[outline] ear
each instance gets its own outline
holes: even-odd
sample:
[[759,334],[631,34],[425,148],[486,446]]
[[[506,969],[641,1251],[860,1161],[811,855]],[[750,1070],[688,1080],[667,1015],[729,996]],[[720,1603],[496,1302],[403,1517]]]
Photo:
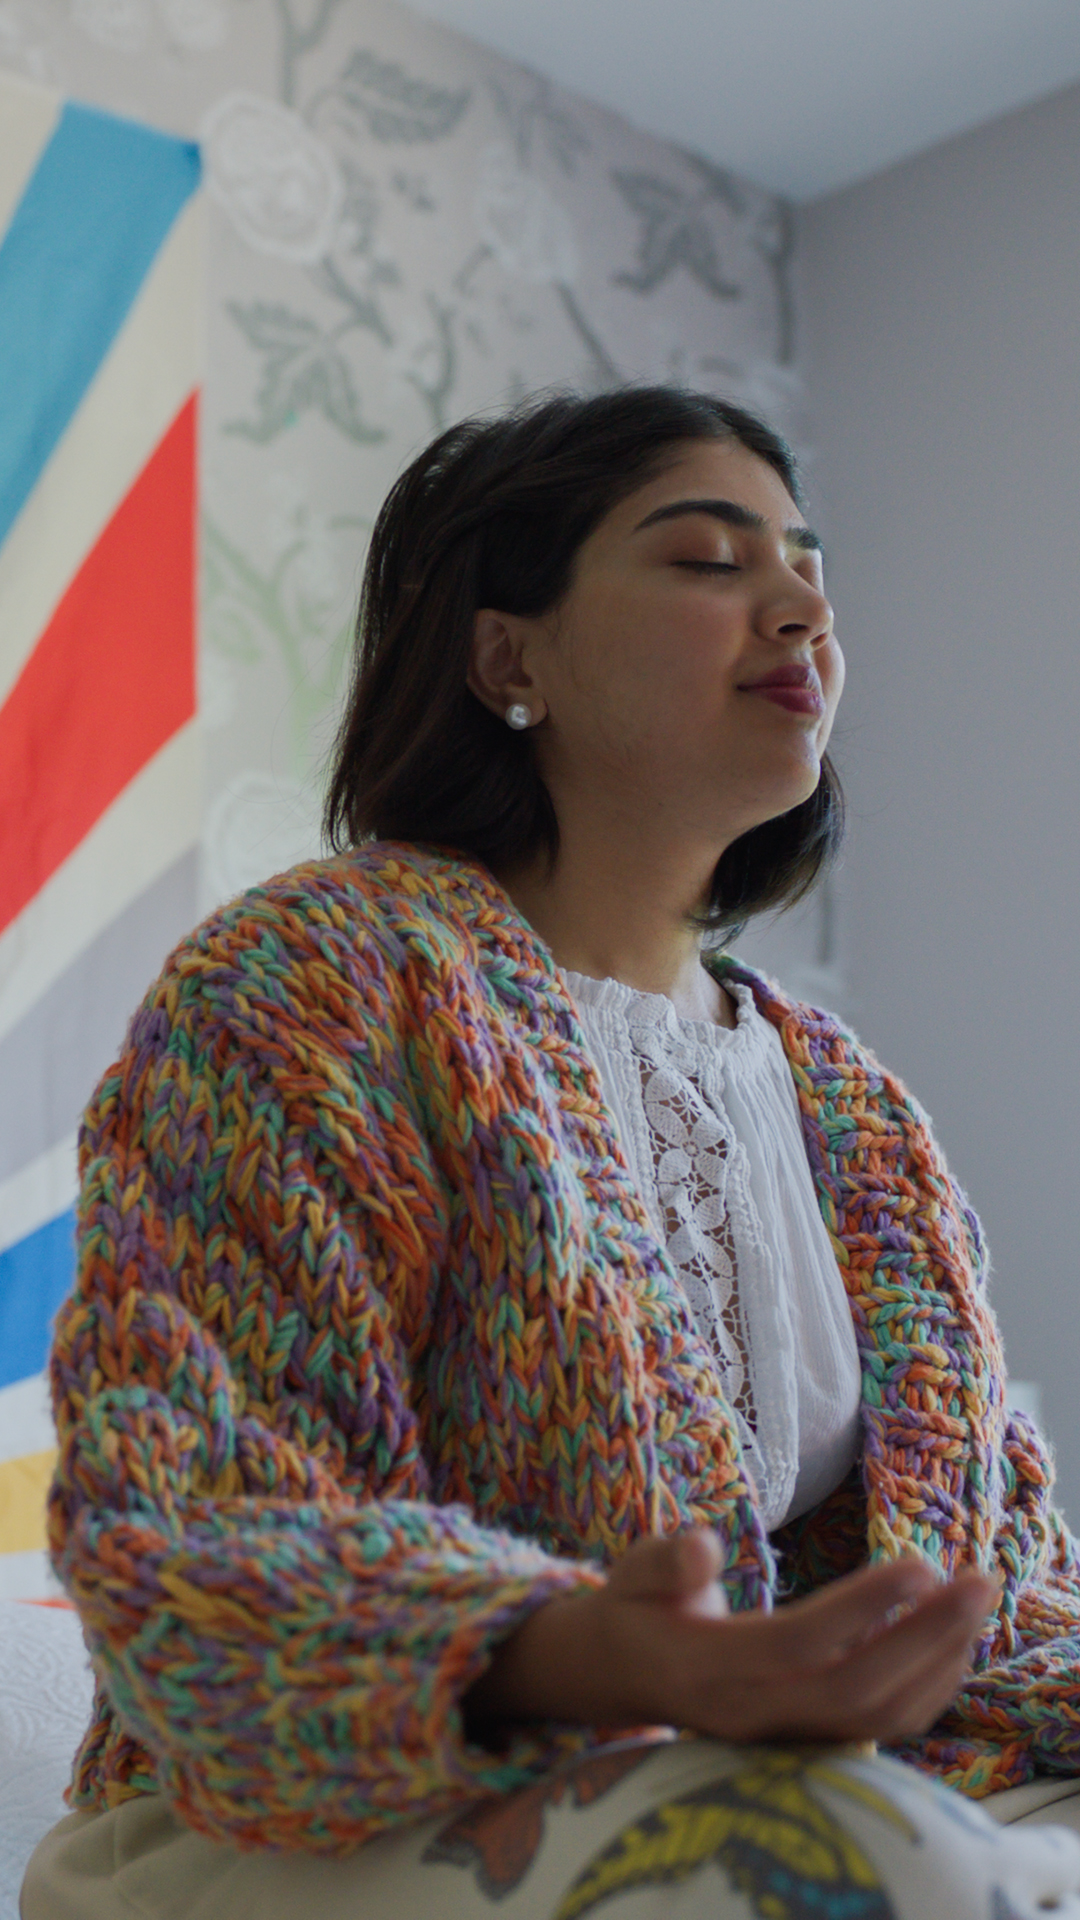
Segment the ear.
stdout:
[[525,661],[528,623],[489,609],[480,609],[475,617],[469,665],[466,676],[467,684],[479,700],[501,719],[510,705],[521,704],[529,707],[534,725],[546,715],[546,704]]

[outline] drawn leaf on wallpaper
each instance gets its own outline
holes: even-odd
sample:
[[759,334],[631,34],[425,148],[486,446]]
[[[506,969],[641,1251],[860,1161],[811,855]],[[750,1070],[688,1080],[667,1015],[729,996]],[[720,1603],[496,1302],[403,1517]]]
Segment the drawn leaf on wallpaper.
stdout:
[[439,433],[448,423],[447,408],[456,377],[457,353],[454,332],[455,308],[444,304],[429,292],[425,298],[426,315],[422,320],[418,314],[407,317],[388,360],[391,375],[413,390],[427,407],[433,430]]
[[777,358],[782,365],[790,364],[794,356],[795,319],[791,267],[795,238],[795,221],[792,206],[783,200],[774,199],[760,208],[750,230],[749,239],[767,264],[773,281],[777,308]]
[[437,87],[409,76],[401,66],[381,59],[370,50],[358,49],[348,59],[335,82],[318,92],[307,111],[310,120],[325,112],[334,126],[355,140],[363,140],[365,132],[381,142],[414,144],[443,138],[455,130],[471,100],[471,89],[455,90]]
[[746,197],[735,176],[702,156],[688,151],[683,157],[702,182],[710,198],[723,200],[734,215],[741,216],[746,210]]
[[322,43],[335,12],[344,0],[316,0],[313,10],[310,4],[304,8],[308,18],[303,23],[293,16],[292,0],[274,0],[281,30],[281,98],[286,105],[293,106],[296,101],[299,66],[302,59]]
[[614,276],[615,283],[643,293],[651,293],[680,265],[714,298],[733,299],[740,297],[742,288],[724,278],[716,246],[713,210],[718,193],[707,186],[703,192],[691,193],[651,174],[614,169],[611,176],[623,197],[640,221],[636,271],[624,271]]
[[260,608],[252,604],[251,597],[234,593],[236,568],[230,564],[231,552],[209,517],[204,517],[201,541],[202,600],[207,617],[207,634],[213,646],[228,659],[247,665],[257,664],[263,658],[263,648],[260,642]]
[[265,356],[256,401],[258,418],[229,422],[224,430],[264,444],[291,425],[306,411],[317,410],[354,443],[375,444],[385,440],[386,432],[365,422],[348,364],[334,339],[325,335],[314,321],[278,305],[256,302],[245,305],[231,301],[227,310],[255,349]]
[[395,192],[399,194],[415,212],[431,212],[436,210],[438,204],[433,197],[429,183],[422,174],[411,174],[399,169],[392,175],[391,184]]
[[515,95],[496,78],[489,79],[489,89],[495,106],[504,119],[513,138],[518,160],[522,166],[528,166],[532,158],[534,135],[538,133],[550,156],[568,176],[576,172],[578,157],[589,149],[589,140],[571,114],[561,102],[559,91],[545,77],[537,77],[527,93]]
[[344,193],[338,241],[347,251],[358,254],[371,253],[376,235],[379,207],[376,185],[350,158],[345,158],[341,168],[344,186]]
[[325,543],[328,534],[370,532],[370,522],[349,516],[336,516],[323,527],[307,525],[304,515],[296,515],[293,533],[267,571],[246,554],[211,516],[205,514],[202,525],[203,598],[207,621],[207,638],[216,652],[242,665],[253,665],[265,659],[266,643],[270,641],[284,669],[289,691],[293,764],[298,771],[306,770],[318,733],[336,709],[352,639],[353,617],[337,618],[337,593],[327,591]]

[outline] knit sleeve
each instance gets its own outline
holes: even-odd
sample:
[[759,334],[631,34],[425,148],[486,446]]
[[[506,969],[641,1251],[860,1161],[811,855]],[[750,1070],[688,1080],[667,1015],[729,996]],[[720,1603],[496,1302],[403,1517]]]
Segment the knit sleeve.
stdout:
[[1052,1472],[1044,1444],[1025,1416],[1012,1416],[1007,1425],[1003,1453],[1006,1482],[1005,1510],[995,1540],[995,1562],[1005,1581],[1000,1605],[975,1656],[974,1669],[965,1679],[948,1710],[924,1738],[896,1750],[900,1756],[977,1799],[1025,1783],[1044,1773],[1080,1774],[1080,1549],[1050,1501]]
[[477,1522],[465,1505],[433,1502],[422,1441],[424,1327],[445,1235],[445,1206],[385,1022],[386,981],[371,973],[385,1017],[362,1018],[363,998],[332,965],[316,992],[296,980],[324,941],[264,924],[200,935],[180,949],[134,1021],[122,1058],[98,1088],[81,1132],[78,1283],[60,1315],[50,1368],[61,1453],[49,1504],[53,1564],[81,1614],[113,1733],[91,1728],[77,1770],[72,1805],[97,1805],[150,1785],[166,1792],[192,1827],[241,1844],[342,1851],[400,1820],[427,1817],[482,1791],[511,1789],[599,1737],[595,1731],[547,1726],[511,1731],[497,1751],[468,1742],[460,1700],[501,1639],[550,1597],[601,1583],[598,1570]]
[[[1051,1451],[1028,1415],[1006,1408],[997,1428],[1000,1437],[987,1464],[987,1480],[997,1489],[990,1564],[1002,1581],[1001,1597],[975,1651],[973,1666],[946,1713],[924,1738],[898,1750],[900,1756],[939,1776],[969,1796],[979,1798],[1023,1784],[1043,1773],[1080,1774],[1080,1546],[1053,1504],[1054,1466]],[[989,1263],[983,1228],[968,1198],[942,1162],[941,1174],[961,1226],[986,1332],[986,1353],[995,1374],[999,1395],[1008,1391],[996,1322],[985,1295]]]

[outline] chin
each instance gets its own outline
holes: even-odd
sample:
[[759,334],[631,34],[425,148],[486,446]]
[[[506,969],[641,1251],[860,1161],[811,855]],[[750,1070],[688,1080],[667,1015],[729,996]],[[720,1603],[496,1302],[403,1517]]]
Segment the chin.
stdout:
[[821,759],[816,757],[812,762],[802,761],[798,767],[792,770],[790,778],[782,783],[783,798],[777,795],[778,803],[769,817],[777,817],[792,810],[809,799],[817,789],[821,773]]

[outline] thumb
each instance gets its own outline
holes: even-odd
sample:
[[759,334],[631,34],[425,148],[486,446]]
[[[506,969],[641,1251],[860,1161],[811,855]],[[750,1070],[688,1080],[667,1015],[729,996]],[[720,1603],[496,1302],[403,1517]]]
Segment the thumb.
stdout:
[[646,1536],[635,1543],[610,1571],[608,1585],[612,1593],[623,1599],[698,1602],[692,1610],[720,1616],[729,1610],[721,1590],[715,1583],[721,1567],[721,1551],[713,1532],[701,1527],[670,1536]]

